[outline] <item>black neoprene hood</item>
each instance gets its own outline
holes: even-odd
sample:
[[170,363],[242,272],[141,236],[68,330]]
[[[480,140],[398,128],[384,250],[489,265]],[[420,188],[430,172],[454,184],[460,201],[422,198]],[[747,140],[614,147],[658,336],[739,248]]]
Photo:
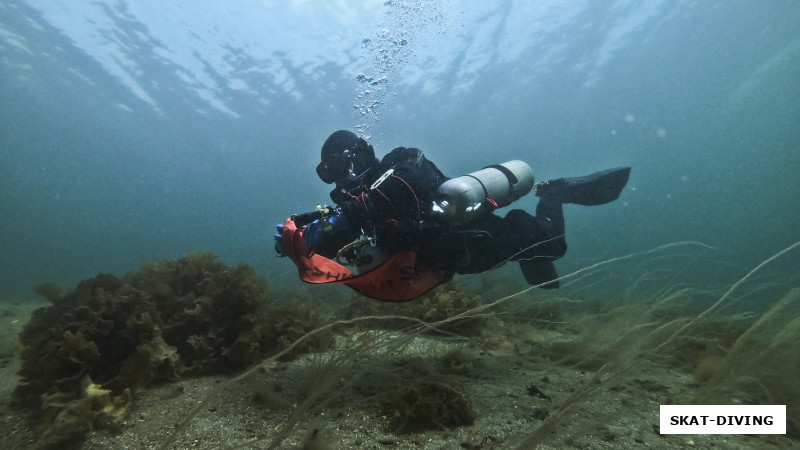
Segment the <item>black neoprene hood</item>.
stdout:
[[364,154],[374,157],[374,152],[371,146],[369,146],[365,140],[359,137],[355,133],[345,130],[339,130],[330,135],[326,140],[321,149],[321,161],[332,156],[341,156],[345,150],[349,150],[359,155]]

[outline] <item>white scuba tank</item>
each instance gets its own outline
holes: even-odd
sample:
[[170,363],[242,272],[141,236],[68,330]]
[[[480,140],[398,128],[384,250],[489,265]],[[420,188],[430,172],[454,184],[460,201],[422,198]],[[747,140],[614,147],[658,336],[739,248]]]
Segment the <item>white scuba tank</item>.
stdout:
[[438,198],[433,205],[433,213],[448,222],[468,222],[494,209],[506,206],[530,192],[534,184],[534,178],[532,168],[526,163],[519,160],[513,160],[497,165],[488,166],[478,171],[445,181],[438,189]]

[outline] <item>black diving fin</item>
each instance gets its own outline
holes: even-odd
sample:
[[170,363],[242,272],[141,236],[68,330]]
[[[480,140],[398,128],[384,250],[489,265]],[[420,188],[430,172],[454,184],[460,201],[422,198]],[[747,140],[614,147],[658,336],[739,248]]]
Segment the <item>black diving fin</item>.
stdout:
[[545,258],[534,258],[519,261],[520,267],[526,280],[530,285],[537,286],[544,289],[557,289],[560,285],[557,272],[552,260]]
[[540,196],[553,194],[561,196],[562,203],[569,203],[588,206],[602,205],[616,200],[627,183],[630,175],[631,167],[621,167],[597,172],[583,177],[563,178],[542,182],[535,185],[535,195]]

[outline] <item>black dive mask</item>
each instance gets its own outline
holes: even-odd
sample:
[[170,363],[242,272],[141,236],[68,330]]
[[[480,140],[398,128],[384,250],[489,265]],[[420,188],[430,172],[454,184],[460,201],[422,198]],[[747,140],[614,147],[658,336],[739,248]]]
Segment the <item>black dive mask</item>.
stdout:
[[350,150],[346,150],[341,154],[331,155],[322,160],[316,168],[316,171],[320,179],[327,184],[330,184],[347,177],[352,174],[353,164],[352,158],[353,154]]

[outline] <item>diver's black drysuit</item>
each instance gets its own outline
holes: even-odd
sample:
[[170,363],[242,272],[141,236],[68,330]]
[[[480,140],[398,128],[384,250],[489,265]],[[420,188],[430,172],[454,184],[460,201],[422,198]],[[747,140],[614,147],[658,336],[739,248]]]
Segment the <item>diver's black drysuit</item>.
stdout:
[[[415,251],[420,262],[449,273],[480,273],[499,266],[508,261],[519,261],[527,281],[532,284],[540,284],[557,279],[557,275],[552,262],[565,254],[567,248],[561,198],[555,193],[546,193],[540,198],[535,217],[520,209],[510,210],[504,219],[492,213],[485,214],[467,223],[443,224],[432,214],[432,206],[439,186],[448,179],[431,161],[427,160],[419,149],[399,147],[387,154],[380,162],[346,184],[335,188],[330,194],[331,198],[343,212],[349,225],[347,230],[332,232],[315,251],[331,259],[342,246],[356,239],[362,234],[375,237],[379,247],[390,252]],[[548,288],[559,287],[555,281],[541,286]]]

